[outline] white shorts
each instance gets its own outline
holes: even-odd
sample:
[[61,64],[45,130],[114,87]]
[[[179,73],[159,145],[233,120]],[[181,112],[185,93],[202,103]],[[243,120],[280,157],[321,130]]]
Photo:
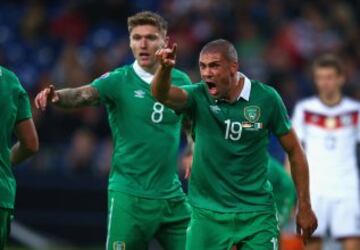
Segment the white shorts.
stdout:
[[317,217],[318,221],[318,227],[313,236],[318,237],[322,237],[330,235],[331,237],[336,239],[355,236],[360,236],[360,200],[357,195],[353,198],[345,197],[347,198],[331,197],[327,197],[319,195],[313,195],[312,193],[311,197],[312,203],[312,207]]

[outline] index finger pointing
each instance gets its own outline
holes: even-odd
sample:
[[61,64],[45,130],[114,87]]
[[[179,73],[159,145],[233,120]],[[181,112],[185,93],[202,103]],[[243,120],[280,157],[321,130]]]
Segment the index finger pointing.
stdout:
[[176,54],[177,48],[177,44],[175,43],[173,43],[171,50],[172,52],[171,53],[174,57]]
[[55,89],[54,85],[50,85],[49,87],[51,95],[53,92],[54,94]]

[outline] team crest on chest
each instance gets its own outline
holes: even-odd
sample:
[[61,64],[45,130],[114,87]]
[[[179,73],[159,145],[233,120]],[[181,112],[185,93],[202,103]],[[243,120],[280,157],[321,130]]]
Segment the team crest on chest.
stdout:
[[244,117],[251,123],[255,123],[259,120],[261,113],[260,107],[253,105],[252,106],[248,106],[244,108]]
[[134,93],[134,97],[140,98],[144,98],[145,94],[145,91],[141,90],[135,90]]

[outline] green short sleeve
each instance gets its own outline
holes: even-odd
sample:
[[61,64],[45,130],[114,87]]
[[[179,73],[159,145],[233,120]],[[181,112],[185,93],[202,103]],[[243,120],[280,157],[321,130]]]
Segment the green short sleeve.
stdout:
[[196,101],[196,94],[201,88],[202,87],[201,84],[191,84],[189,85],[181,86],[182,89],[186,91],[188,95],[187,102],[185,108],[190,110],[194,110],[195,109]]
[[171,73],[171,84],[176,86],[179,87],[187,85],[191,85],[192,83],[192,82],[188,75],[182,71],[181,71],[177,69],[173,69]]
[[32,117],[31,108],[29,97],[25,90],[22,86],[18,78],[16,77],[17,84],[18,88],[18,106],[16,116],[16,122],[18,122],[22,120],[28,119]]
[[19,103],[16,119],[17,122],[23,120],[28,119],[32,117],[30,104],[29,97],[25,92],[19,94]]
[[271,117],[270,126],[271,132],[278,136],[278,137],[288,133],[290,131],[291,127],[291,123],[285,106],[280,96],[276,91],[277,90],[273,90],[272,99],[273,97],[273,111]]
[[191,79],[190,78],[187,74],[183,73],[183,77],[184,83],[183,85],[191,85],[192,83]]
[[98,92],[100,96],[100,101],[103,103],[107,103],[113,99],[113,88],[112,73],[110,72],[108,72],[96,79],[91,83],[90,82],[90,86],[94,87]]

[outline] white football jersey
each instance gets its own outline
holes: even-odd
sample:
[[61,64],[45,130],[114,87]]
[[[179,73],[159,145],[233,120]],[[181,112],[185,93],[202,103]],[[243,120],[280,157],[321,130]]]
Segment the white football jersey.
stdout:
[[318,97],[311,97],[300,102],[296,105],[292,121],[295,130],[299,138],[304,145],[309,164],[310,174],[310,192],[322,195],[339,196],[358,196],[359,188],[359,179],[356,155],[356,149],[357,145],[360,141],[360,103],[345,96],[337,106],[328,106],[321,102]]

